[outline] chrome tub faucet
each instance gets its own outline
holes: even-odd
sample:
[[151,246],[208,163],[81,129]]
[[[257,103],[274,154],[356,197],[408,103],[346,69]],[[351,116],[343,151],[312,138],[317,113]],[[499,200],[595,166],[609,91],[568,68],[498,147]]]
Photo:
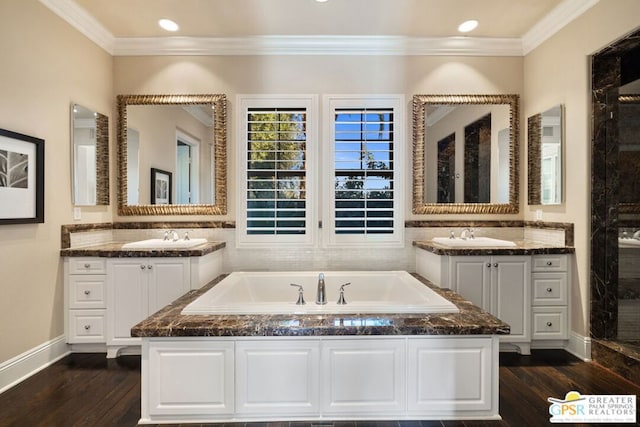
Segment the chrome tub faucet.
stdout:
[[326,299],[325,282],[324,273],[320,273],[318,278],[317,291],[316,300],[316,304],[323,305],[327,303]]

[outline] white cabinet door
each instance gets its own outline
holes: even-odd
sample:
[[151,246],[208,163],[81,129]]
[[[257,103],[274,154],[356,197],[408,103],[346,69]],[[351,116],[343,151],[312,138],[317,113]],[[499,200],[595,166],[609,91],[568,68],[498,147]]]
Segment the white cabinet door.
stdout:
[[358,339],[354,340],[323,340],[322,355],[322,414],[365,414],[369,416],[379,414],[388,414],[404,411],[406,406],[405,371],[405,341],[401,339]]
[[531,264],[529,256],[493,256],[492,261],[492,281],[491,285],[492,303],[491,313],[511,326],[511,334],[500,338],[504,341],[512,342],[517,340],[524,341],[529,341],[531,336],[530,315],[531,311],[530,290]]
[[479,411],[491,409],[493,405],[498,403],[493,401],[498,389],[497,376],[492,374],[497,370],[497,358],[491,356],[498,344],[490,337],[479,336],[475,338],[455,338],[421,337],[408,340],[407,349],[408,366],[407,370],[408,406],[409,412],[428,413],[436,413],[442,416],[459,414],[463,411]]
[[147,397],[142,402],[143,418],[153,415],[187,415],[193,417],[215,414],[230,414],[234,412],[234,343],[230,341],[187,340],[172,342],[155,341],[146,342],[148,359],[142,358],[143,381],[142,385],[143,391],[142,395]]
[[492,270],[491,257],[481,256],[451,256],[449,266],[450,270],[449,275],[451,282],[451,288],[475,305],[485,310],[490,311],[491,307],[491,274]]
[[320,342],[315,340],[288,340],[284,339],[271,341],[243,340],[236,342],[236,412],[240,414],[271,414],[277,416],[317,414],[319,409]]
[[189,261],[185,258],[155,259],[148,268],[149,279],[149,315],[157,311],[175,300],[189,291],[190,286],[189,281],[190,274]]
[[139,340],[130,336],[130,328],[148,316],[148,282],[147,265],[144,260],[132,259],[115,259],[109,261],[108,275],[107,310],[108,325],[107,330],[107,345],[118,345],[137,344]]

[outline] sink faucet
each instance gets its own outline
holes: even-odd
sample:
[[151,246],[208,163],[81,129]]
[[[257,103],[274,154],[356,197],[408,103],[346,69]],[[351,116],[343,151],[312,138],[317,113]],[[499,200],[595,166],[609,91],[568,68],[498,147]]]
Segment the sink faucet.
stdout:
[[474,234],[474,230],[470,228],[466,228],[461,231],[460,238],[463,240],[467,240],[468,238],[473,239],[475,238]]
[[164,240],[166,241],[171,240],[175,242],[175,241],[179,240],[179,236],[177,231],[175,230],[167,230],[169,231],[165,231],[163,239]]
[[318,279],[317,291],[316,300],[316,304],[323,305],[327,303],[326,299],[325,288],[325,283],[324,274],[320,272]]

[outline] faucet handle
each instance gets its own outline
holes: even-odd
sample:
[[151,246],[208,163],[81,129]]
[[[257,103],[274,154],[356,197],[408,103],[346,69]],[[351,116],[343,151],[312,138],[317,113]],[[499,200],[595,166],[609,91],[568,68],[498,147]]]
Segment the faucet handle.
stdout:
[[189,233],[189,231],[185,231],[184,236],[184,240],[190,240]]
[[352,283],[348,282],[340,286],[339,291],[339,298],[337,302],[338,305],[343,305],[347,304],[347,303],[344,297],[344,287],[351,284]]
[[306,304],[303,294],[304,290],[302,286],[297,284],[291,283],[290,286],[297,287],[298,289],[298,299],[296,303],[296,305],[304,305]]
[[450,239],[455,239],[455,234],[453,230],[450,230],[449,240]]

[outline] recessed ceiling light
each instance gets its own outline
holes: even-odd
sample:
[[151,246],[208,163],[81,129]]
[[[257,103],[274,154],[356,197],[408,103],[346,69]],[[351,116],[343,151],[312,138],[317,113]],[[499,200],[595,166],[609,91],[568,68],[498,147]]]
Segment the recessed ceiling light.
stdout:
[[160,27],[167,31],[173,32],[178,31],[179,27],[178,24],[173,21],[169,19],[159,19],[158,23]]
[[468,20],[459,25],[458,30],[459,32],[463,32],[464,33],[469,32],[475,29],[478,25],[479,24],[477,20]]

